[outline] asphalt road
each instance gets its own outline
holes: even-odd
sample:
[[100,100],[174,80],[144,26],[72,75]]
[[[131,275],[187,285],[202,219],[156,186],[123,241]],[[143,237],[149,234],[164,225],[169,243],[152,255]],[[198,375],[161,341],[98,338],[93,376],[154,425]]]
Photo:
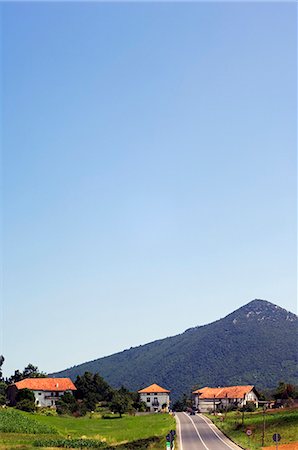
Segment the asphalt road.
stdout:
[[242,450],[231,441],[207,418],[201,414],[191,415],[184,413],[176,413],[178,446],[179,450]]

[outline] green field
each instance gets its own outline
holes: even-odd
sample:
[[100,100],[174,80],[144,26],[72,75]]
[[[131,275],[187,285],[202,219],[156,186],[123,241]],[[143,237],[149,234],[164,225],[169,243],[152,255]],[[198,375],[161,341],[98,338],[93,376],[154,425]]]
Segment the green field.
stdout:
[[[242,428],[242,415],[238,412],[232,412],[227,414],[226,420],[223,420],[223,416],[208,416],[221,430],[235,442],[244,448],[248,448],[252,450],[261,449],[262,446],[263,412],[245,413],[244,418],[244,425]],[[289,443],[298,441],[298,409],[293,409],[285,410],[281,409],[276,411],[270,410],[266,411],[265,416],[265,446],[273,445],[272,436],[274,433],[278,433],[282,436],[281,443]],[[246,434],[247,427],[252,429],[252,436],[249,438]]]
[[[154,414],[142,416],[123,416],[121,419],[115,416],[106,419],[96,416],[91,418],[88,416],[77,418],[71,417],[51,416],[47,416],[22,412],[11,409],[0,410],[0,450],[17,449],[28,450],[33,448],[33,442],[46,443],[52,441],[53,443],[58,440],[69,439],[75,443],[79,439],[83,445],[86,440],[89,445],[92,439],[98,442],[102,441],[106,447],[122,445],[118,448],[148,448],[156,450],[160,450],[165,448],[165,436],[170,430],[175,428],[175,421],[172,416],[165,414]],[[139,441],[144,440],[139,443],[140,447],[134,444],[130,447],[127,443]],[[52,448],[56,445],[50,445]]]

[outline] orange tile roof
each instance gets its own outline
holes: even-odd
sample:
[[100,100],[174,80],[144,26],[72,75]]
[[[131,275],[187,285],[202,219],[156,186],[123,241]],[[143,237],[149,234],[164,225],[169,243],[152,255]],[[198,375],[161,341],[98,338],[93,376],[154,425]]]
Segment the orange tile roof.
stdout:
[[26,388],[31,390],[50,391],[57,391],[76,390],[76,388],[72,381],[68,378],[28,378],[15,383],[14,384],[18,389],[22,389]]
[[170,391],[166,389],[165,389],[160,386],[156,384],[153,384],[143,389],[138,391],[140,393],[170,393]]
[[211,399],[215,398],[219,399],[226,398],[242,398],[254,388],[254,386],[250,385],[244,386],[232,386],[219,388],[215,388],[205,387],[197,390],[192,393],[195,394],[201,394],[199,399]]

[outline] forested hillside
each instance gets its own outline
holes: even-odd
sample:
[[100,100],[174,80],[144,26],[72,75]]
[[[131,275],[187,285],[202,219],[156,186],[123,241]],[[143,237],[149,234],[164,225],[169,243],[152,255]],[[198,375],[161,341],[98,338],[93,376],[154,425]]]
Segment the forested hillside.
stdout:
[[220,320],[207,325],[189,329],[177,336],[162,339],[103,358],[81,364],[51,375],[55,376],[68,376],[74,379],[86,371],[97,372],[116,388],[123,385],[132,390],[136,390],[155,382],[171,390],[173,400],[195,387],[244,384],[255,384],[259,389],[275,387],[280,380],[298,384],[297,353],[297,316],[269,302],[262,300],[254,300]]

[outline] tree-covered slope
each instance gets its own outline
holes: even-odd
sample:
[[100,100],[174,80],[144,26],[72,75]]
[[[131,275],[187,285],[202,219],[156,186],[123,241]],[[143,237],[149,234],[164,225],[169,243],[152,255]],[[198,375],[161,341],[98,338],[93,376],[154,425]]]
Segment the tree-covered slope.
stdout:
[[196,387],[224,385],[255,384],[259,389],[274,387],[281,380],[298,384],[297,353],[297,316],[269,302],[262,300],[254,300],[224,318],[210,324],[190,329],[179,335],[163,339],[102,358],[81,364],[51,375],[54,376],[68,376],[73,379],[87,371],[100,373],[112,386],[117,387],[123,385],[132,390],[136,390],[155,382],[171,390],[174,399]]

